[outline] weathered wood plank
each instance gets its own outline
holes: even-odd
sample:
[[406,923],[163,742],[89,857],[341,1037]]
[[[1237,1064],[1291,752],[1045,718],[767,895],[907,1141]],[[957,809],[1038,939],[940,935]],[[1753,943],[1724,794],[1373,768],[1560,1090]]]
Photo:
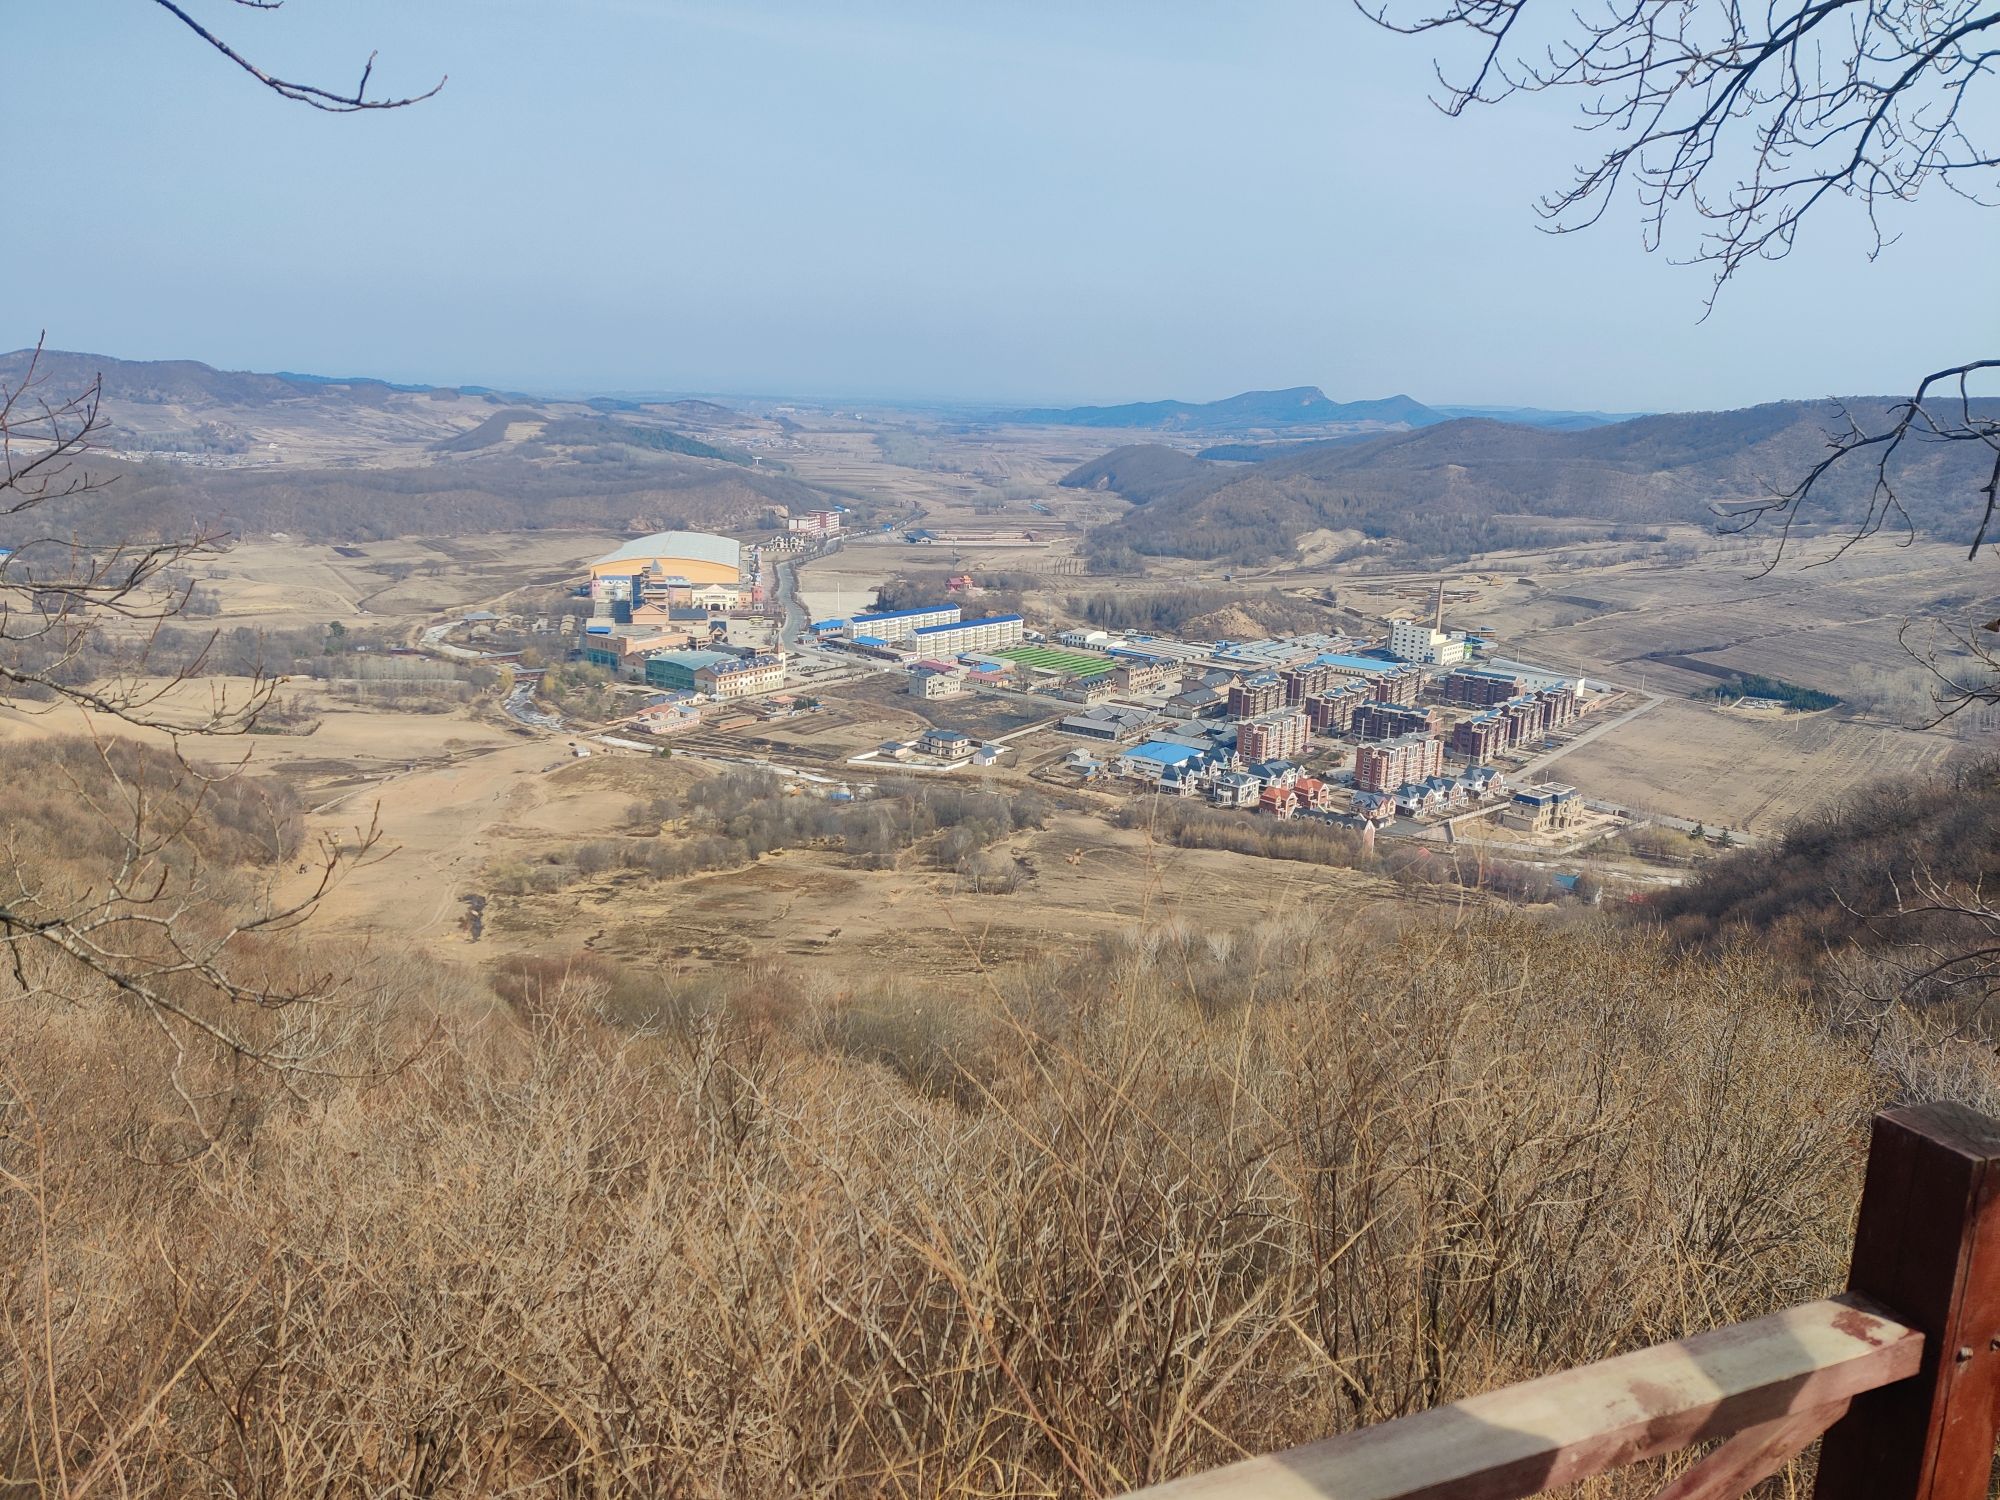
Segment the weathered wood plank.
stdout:
[[1860,1297],[1846,1295],[1482,1394],[1463,1401],[1280,1453],[1251,1459],[1138,1492],[1147,1500],[1516,1500],[1643,1458],[1828,1406],[1915,1374],[1923,1357],[1923,1336]]
[[1796,1412],[1780,1419],[1743,1430],[1721,1444],[1656,1494],[1653,1500],[1738,1500],[1749,1488],[1778,1471],[1844,1414],[1850,1403],[1843,1401],[1824,1407]]
[[1918,1379],[1864,1396],[1825,1436],[1815,1491],[1816,1500],[1986,1500],[1992,1471],[2000,1403],[2000,1124],[1957,1105],[1942,1103],[1892,1110],[1876,1116],[1848,1287],[1886,1306],[1926,1336],[1925,1358]]

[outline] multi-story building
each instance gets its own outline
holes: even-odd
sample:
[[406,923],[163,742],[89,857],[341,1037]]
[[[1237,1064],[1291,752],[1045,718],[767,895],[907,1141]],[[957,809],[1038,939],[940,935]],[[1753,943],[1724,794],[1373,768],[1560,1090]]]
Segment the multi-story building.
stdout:
[[1237,755],[1249,763],[1286,759],[1301,754],[1310,743],[1310,722],[1305,712],[1297,708],[1284,708],[1241,722],[1238,727]]
[[918,743],[919,753],[939,760],[956,761],[970,758],[978,747],[967,735],[961,732],[933,727],[925,731]]
[[1253,718],[1284,706],[1287,701],[1285,686],[1277,675],[1272,673],[1260,673],[1229,686],[1227,692],[1227,711],[1230,718],[1240,720]]
[[1364,742],[1391,739],[1413,734],[1432,736],[1439,732],[1439,718],[1435,709],[1413,705],[1402,705],[1378,701],[1364,702],[1354,713],[1350,728],[1353,735]]
[[1357,752],[1354,777],[1356,787],[1366,792],[1392,792],[1407,783],[1425,780],[1441,772],[1443,765],[1443,743],[1436,738],[1412,735],[1400,739],[1361,746]]
[[1318,660],[1283,669],[1279,674],[1287,704],[1299,704],[1313,696],[1322,694],[1335,679],[1336,674],[1329,664]]
[[911,695],[930,700],[962,695],[967,689],[964,671],[955,664],[921,662],[912,670],[909,688]]
[[1526,694],[1501,704],[1497,711],[1511,723],[1510,746],[1530,743],[1544,734],[1548,726],[1550,707],[1538,695]]
[[1318,663],[1327,665],[1337,678],[1357,678],[1369,684],[1374,699],[1399,704],[1416,703],[1423,676],[1413,667],[1376,658],[1329,653],[1317,658]]
[[644,671],[645,681],[654,686],[677,691],[698,691],[697,674],[701,669],[739,659],[722,652],[697,649],[656,653],[646,660]]
[[1176,686],[1180,678],[1180,664],[1169,661],[1129,659],[1119,661],[1112,669],[1112,681],[1117,690],[1124,693],[1139,694],[1150,693]]
[[1363,703],[1370,701],[1370,687],[1365,681],[1344,679],[1320,694],[1307,698],[1301,706],[1306,710],[1314,733],[1327,738],[1343,736],[1350,730],[1355,714]]
[[1440,687],[1445,704],[1464,707],[1490,707],[1522,694],[1526,684],[1518,677],[1502,671],[1472,668],[1460,668],[1446,675]]
[[1574,787],[1557,784],[1544,784],[1515,790],[1510,803],[1500,812],[1500,821],[1507,827],[1534,832],[1544,832],[1568,827],[1582,817],[1583,803]]
[[848,622],[850,633],[858,637],[869,637],[893,643],[908,639],[919,629],[958,622],[961,618],[960,606],[953,604],[891,611],[864,613],[852,616]]
[[782,688],[785,676],[785,658],[779,655],[759,655],[748,657],[731,657],[697,667],[694,672],[695,689],[717,700],[733,699]]
[[1024,638],[1024,620],[1019,614],[1008,614],[967,621],[946,622],[918,627],[909,635],[912,642],[928,653],[950,655],[973,651],[989,651],[1021,644]]
[[1463,721],[1454,726],[1449,743],[1450,752],[1476,764],[1510,747],[1510,723],[1497,713],[1488,712]]
[[1463,661],[1467,649],[1464,640],[1453,637],[1425,621],[1396,620],[1391,623],[1388,647],[1392,655],[1404,661],[1427,664],[1447,664]]
[[785,523],[786,531],[791,534],[813,537],[837,536],[841,529],[841,517],[838,512],[829,510],[817,510],[798,516],[788,516]]

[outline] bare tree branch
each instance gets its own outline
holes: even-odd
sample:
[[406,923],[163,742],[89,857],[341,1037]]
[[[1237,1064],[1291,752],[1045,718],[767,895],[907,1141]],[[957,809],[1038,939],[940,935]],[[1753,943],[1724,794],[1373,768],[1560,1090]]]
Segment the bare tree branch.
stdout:
[[[226,59],[280,97],[331,113],[346,113],[403,108],[436,96],[448,79],[442,76],[430,89],[412,96],[369,98],[368,91],[377,55],[371,51],[352,92],[344,92],[284,79],[260,67],[196,19],[175,0],[153,0],[181,24]],[[268,11],[279,10],[283,0],[233,0],[244,8]]]

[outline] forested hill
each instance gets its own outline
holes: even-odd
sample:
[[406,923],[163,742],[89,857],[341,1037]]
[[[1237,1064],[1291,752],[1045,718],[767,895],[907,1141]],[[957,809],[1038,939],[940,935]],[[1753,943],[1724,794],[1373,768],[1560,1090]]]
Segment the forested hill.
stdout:
[[[1844,427],[1843,406],[1865,425],[1883,420],[1887,398],[1862,398],[1847,402],[1778,403],[1731,411],[1655,415],[1579,431],[1550,430],[1488,420],[1462,419],[1361,442],[1307,444],[1249,465],[1187,461],[1180,484],[1160,484],[1170,465],[1147,449],[1124,449],[1072,471],[1064,485],[1115,490],[1144,508],[1098,530],[1099,551],[1119,551],[1251,562],[1281,558],[1313,530],[1352,531],[1428,556],[1459,554],[1510,541],[1510,518],[1563,518],[1629,524],[1712,520],[1712,507],[1761,499],[1792,483],[1825,453],[1829,433]],[[1893,475],[1931,524],[1946,534],[1966,534],[1981,475],[1972,445],[1918,444],[1903,453]],[[1872,474],[1854,464],[1830,476],[1814,516],[1832,522],[1851,516],[1868,492]],[[2000,400],[1974,404],[2000,417]]]
[[1793,826],[1777,841],[1709,863],[1691,883],[1661,891],[1645,907],[1683,942],[1715,952],[1748,941],[1773,952],[1803,974],[1837,977],[1833,989],[1876,999],[1946,1005],[1988,1033],[2000,1007],[2000,759],[1968,763],[1935,780],[1880,783],[1836,809]]

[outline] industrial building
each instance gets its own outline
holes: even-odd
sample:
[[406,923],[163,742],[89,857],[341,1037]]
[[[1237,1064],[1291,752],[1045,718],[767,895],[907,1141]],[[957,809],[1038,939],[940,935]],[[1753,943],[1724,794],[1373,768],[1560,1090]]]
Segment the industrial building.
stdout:
[[1464,660],[1468,649],[1464,640],[1450,635],[1444,630],[1443,617],[1445,598],[1445,582],[1441,579],[1438,584],[1433,618],[1429,621],[1392,620],[1388,644],[1391,654],[1402,660],[1423,664],[1451,664]]
[[1412,735],[1396,740],[1360,746],[1356,754],[1354,781],[1358,789],[1374,792],[1392,792],[1409,782],[1425,780],[1443,770],[1443,743],[1435,738]]
[[741,583],[739,544],[732,538],[701,533],[675,531],[658,533],[634,539],[589,565],[591,579],[682,579],[688,584],[724,584],[733,587]]

